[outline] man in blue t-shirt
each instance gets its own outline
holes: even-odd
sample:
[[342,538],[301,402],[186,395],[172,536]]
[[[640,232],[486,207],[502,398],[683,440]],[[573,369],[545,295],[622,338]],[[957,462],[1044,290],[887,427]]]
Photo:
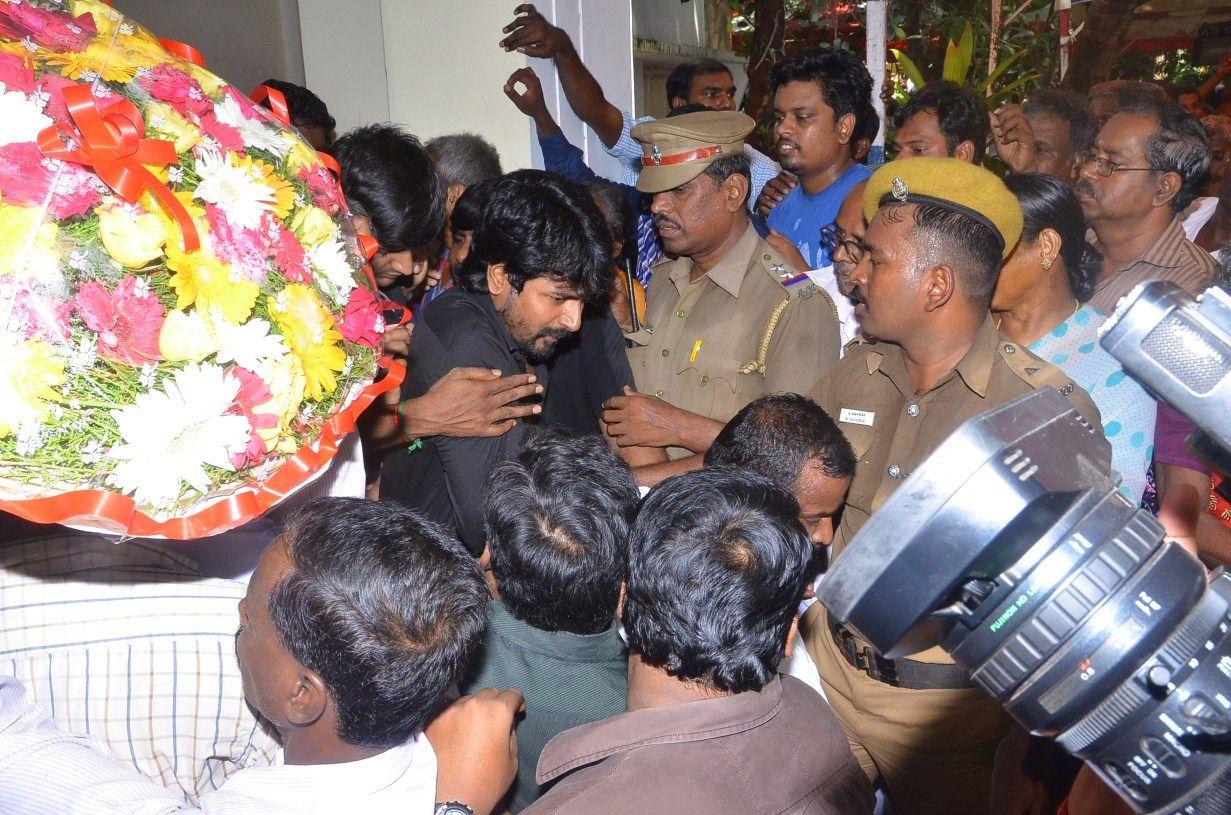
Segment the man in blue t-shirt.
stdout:
[[826,233],[830,230],[844,198],[853,187],[870,177],[871,169],[854,161],[852,145],[866,117],[876,115],[871,106],[872,79],[863,63],[850,51],[815,49],[790,56],[776,64],[769,74],[774,98],[778,158],[783,168],[797,176],[798,182],[770,213],[767,220],[772,232],[766,240],[789,259],[795,259],[804,269],[823,270],[832,265]]

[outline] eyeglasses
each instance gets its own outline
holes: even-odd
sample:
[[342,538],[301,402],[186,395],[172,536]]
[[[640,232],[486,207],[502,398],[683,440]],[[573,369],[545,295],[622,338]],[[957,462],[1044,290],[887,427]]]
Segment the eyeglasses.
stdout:
[[1115,163],[1106,158],[1101,156],[1089,155],[1082,162],[1083,166],[1087,164],[1093,164],[1098,175],[1102,177],[1110,177],[1113,173],[1127,171],[1156,171],[1151,167],[1129,167]]
[[862,248],[859,241],[847,238],[845,232],[834,224],[821,228],[821,241],[832,260],[840,247],[845,252],[850,262],[857,264],[862,254]]

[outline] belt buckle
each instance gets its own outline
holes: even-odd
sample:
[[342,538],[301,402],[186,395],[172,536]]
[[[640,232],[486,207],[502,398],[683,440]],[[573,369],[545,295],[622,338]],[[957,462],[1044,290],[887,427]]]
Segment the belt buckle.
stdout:
[[882,657],[870,649],[864,649],[863,651],[868,667],[864,670],[870,677],[877,681],[895,687],[899,686],[898,678],[894,661]]

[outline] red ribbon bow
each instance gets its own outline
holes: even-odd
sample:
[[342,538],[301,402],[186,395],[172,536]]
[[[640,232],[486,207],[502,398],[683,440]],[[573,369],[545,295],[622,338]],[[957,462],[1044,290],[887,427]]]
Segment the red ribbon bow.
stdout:
[[[39,149],[46,156],[91,167],[100,179],[125,201],[136,202],[143,191],[148,189],[180,226],[184,250],[191,253],[200,247],[199,235],[188,211],[166,186],[143,165],[164,167],[179,162],[172,142],[144,138],[144,123],[138,108],[127,99],[120,99],[101,112],[88,86],[82,85],[65,86],[62,93],[70,117],[80,133],[74,133],[62,123],[48,127],[40,132],[38,140]],[[71,147],[64,143],[62,136],[70,140]]]

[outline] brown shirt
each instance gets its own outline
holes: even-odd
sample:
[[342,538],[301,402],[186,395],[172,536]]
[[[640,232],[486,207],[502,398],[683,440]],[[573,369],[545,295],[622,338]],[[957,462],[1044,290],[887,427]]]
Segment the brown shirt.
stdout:
[[[872,514],[880,508],[903,480],[967,419],[1031,391],[1050,385],[1060,391],[1093,427],[1102,427],[1099,411],[1088,395],[1056,367],[1000,336],[990,315],[981,326],[968,352],[951,372],[923,394],[915,394],[900,347],[890,343],[874,342],[854,348],[812,391],[810,395],[838,424],[851,443],[857,458],[856,469],[832,548],[836,558]],[[926,661],[949,661],[938,648],[914,658]],[[1109,444],[1100,433],[1096,443]]]
[[[827,293],[805,277],[791,284],[800,274],[749,225],[737,244],[703,277],[691,282],[692,260],[684,257],[656,264],[647,296],[646,326],[627,338],[635,344],[627,352],[638,390],[658,397],[682,409],[724,422],[755,398],[771,392],[805,392],[839,360],[841,344],[836,308]],[[675,458],[688,453],[674,448],[668,451]]]
[[[1209,286],[1217,266],[1210,254],[1187,239],[1180,220],[1177,216],[1146,253],[1098,285],[1087,304],[1109,315],[1113,312],[1117,302],[1141,283],[1151,280],[1165,280],[1173,282],[1191,294],[1198,294]],[[1095,244],[1101,249],[1096,239]]]
[[821,697],[797,679],[777,677],[759,691],[665,707],[636,710],[563,732],[547,743],[538,763],[537,780],[541,785],[556,782],[542,798],[523,812],[527,815],[602,815],[664,813],[675,815],[814,815],[871,813],[873,802],[870,786],[833,714]]

